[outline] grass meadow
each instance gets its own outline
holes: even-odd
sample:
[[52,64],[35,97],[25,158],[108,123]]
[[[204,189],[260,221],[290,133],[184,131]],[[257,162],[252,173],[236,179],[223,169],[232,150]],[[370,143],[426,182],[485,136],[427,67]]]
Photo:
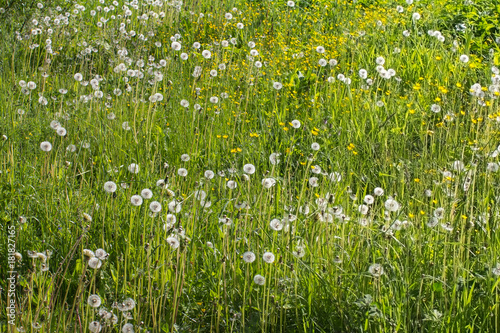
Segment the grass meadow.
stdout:
[[294,0],[156,0],[42,1],[2,0],[0,10],[0,332],[218,332],[500,332],[500,220],[499,156],[500,152],[500,8],[494,0],[455,2],[440,0]]

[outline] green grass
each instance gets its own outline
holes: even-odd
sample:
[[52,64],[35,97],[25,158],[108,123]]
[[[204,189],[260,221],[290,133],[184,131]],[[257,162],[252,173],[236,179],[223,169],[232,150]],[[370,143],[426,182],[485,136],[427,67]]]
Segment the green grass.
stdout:
[[[178,10],[169,2],[128,4],[130,23],[126,19],[123,1],[106,13],[112,3],[86,3],[48,2],[41,8],[8,1],[0,15],[0,136],[0,254],[0,332],[85,332],[101,325],[101,332],[222,332],[499,332],[498,286],[500,271],[498,223],[500,190],[497,172],[500,137],[498,50],[494,35],[476,33],[483,27],[454,30],[458,19],[447,5],[422,0],[410,5],[391,1],[297,1],[292,8],[283,1],[234,1],[230,2],[186,1]],[[383,57],[385,70],[394,69],[395,74],[387,79],[377,72],[377,57]],[[153,191],[138,207],[130,202],[145,189]],[[181,51],[173,51],[171,37],[180,33]],[[99,247],[108,254],[97,268],[96,252]],[[88,303],[90,295],[98,295],[102,304],[95,308]],[[247,250],[257,257],[251,264],[242,259]],[[117,189],[109,194],[103,187],[111,180]],[[262,259],[266,251],[275,255],[272,264]],[[16,314],[9,318],[5,310],[13,302]],[[151,202],[162,204],[160,213],[152,213]],[[16,270],[14,290],[6,279]],[[276,231],[269,225],[274,218],[282,221]],[[245,164],[253,164],[256,173],[244,172]],[[40,144],[49,141],[52,150],[42,151]],[[254,281],[256,274],[266,278],[262,286]],[[444,41],[428,32],[439,29]],[[133,306],[124,309],[122,301],[131,299]],[[63,137],[56,132],[57,125],[67,131]],[[32,80],[36,89],[21,87]],[[365,68],[368,81],[358,74]],[[342,83],[340,73],[351,81]],[[164,98],[150,101],[156,93]],[[249,59],[252,48],[259,52]],[[130,164],[140,166],[136,174]],[[17,257],[12,259],[13,242]],[[65,12],[71,13],[64,25]]]

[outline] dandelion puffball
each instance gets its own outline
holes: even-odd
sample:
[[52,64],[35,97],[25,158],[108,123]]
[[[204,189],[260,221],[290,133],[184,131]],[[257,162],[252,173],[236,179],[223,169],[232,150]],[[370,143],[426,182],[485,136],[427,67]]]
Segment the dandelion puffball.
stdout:
[[117,189],[117,184],[111,181],[107,181],[109,182],[105,182],[104,186],[104,190],[109,193],[114,193]]
[[41,150],[45,152],[49,152],[52,148],[52,146],[50,142],[46,141],[45,141],[40,144],[40,146]]
[[139,172],[139,165],[134,163],[133,163],[128,166],[129,173],[130,172],[136,174]]
[[258,274],[254,276],[254,283],[256,283],[256,284],[261,286],[265,284],[265,278],[261,275]]

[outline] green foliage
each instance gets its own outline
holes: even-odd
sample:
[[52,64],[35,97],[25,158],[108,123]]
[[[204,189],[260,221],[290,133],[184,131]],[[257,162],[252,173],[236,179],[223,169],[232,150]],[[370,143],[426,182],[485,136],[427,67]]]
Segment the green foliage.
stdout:
[[[498,54],[488,54],[496,45],[498,5],[490,0],[470,5],[452,2],[416,1],[411,5],[385,1],[267,1],[237,0],[230,3],[201,1],[155,3],[87,2],[83,6],[67,2],[7,2],[0,16],[0,28],[6,37],[0,40],[0,232],[15,225],[16,327],[40,332],[85,331],[99,322],[103,332],[119,332],[130,323],[136,332],[494,332],[500,325],[498,304],[500,188],[498,180],[500,129]],[[10,300],[5,258],[0,264],[1,309]],[[10,240],[0,236],[0,253],[5,254]],[[95,309],[87,300],[98,295],[102,304]],[[0,331],[7,331],[4,312],[0,312]],[[440,30],[443,39],[428,35],[427,30]],[[458,23],[466,23],[465,33],[455,30]],[[263,257],[268,251],[275,256],[271,264]],[[50,152],[42,149],[41,142],[50,142]],[[181,50],[172,49],[173,39],[181,44]],[[68,16],[68,25],[53,22]],[[255,261],[249,262],[247,251],[255,253]]]
[[475,52],[486,54],[491,47],[498,49],[495,42],[500,35],[500,6],[496,1],[488,0],[480,0],[478,1],[467,1],[445,2],[440,7],[440,14],[439,27],[446,30],[455,38],[459,38],[468,42],[471,50]]

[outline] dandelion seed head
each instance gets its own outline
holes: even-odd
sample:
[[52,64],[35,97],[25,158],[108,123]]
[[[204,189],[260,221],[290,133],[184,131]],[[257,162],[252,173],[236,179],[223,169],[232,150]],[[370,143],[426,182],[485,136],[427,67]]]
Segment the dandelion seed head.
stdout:
[[99,258],[95,257],[93,257],[89,259],[88,264],[90,268],[94,269],[98,269],[102,266],[102,262]]
[[395,200],[391,198],[387,199],[384,205],[386,209],[387,210],[391,212],[395,212],[399,210],[400,208],[400,204]]
[[495,266],[492,270],[493,275],[498,276],[500,276],[500,263],[498,263],[497,262],[496,267]]
[[252,164],[245,164],[243,167],[243,171],[248,174],[254,174],[256,169],[255,170],[255,166]]
[[135,174],[139,173],[139,165],[134,163],[133,163],[128,166],[128,171]]
[[211,57],[211,52],[209,50],[205,50],[202,52],[202,56],[206,59],[210,59]]
[[113,181],[109,181],[104,183],[104,190],[109,193],[113,193],[117,190],[117,186],[116,183],[112,182]]
[[139,195],[133,195],[130,200],[132,205],[134,206],[138,206],[142,205],[143,201],[143,198]]
[[167,238],[167,242],[173,249],[177,249],[179,247],[180,243],[178,239],[174,237],[169,237]]
[[102,328],[101,324],[97,321],[91,321],[89,325],[89,331],[93,333],[101,332]]
[[384,274],[384,270],[382,266],[379,264],[371,264],[368,270],[371,275],[375,277],[379,277]]
[[277,90],[278,90],[282,89],[283,85],[282,83],[278,82],[274,82],[273,84],[273,88]]
[[50,142],[46,141],[45,141],[40,144],[40,146],[41,150],[45,152],[49,152],[52,148],[52,146]]
[[255,261],[256,259],[256,257],[254,253],[250,251],[246,251],[248,252],[243,253],[242,258],[243,256],[243,260],[247,263],[251,263]]
[[187,169],[183,168],[179,168],[177,171],[178,175],[182,177],[186,177],[188,173]]
[[261,275],[258,274],[254,276],[254,283],[261,286],[265,284],[265,277],[264,277]]
[[149,207],[151,211],[151,212],[155,213],[159,213],[162,209],[162,205],[157,201],[152,201],[154,202],[151,202]]
[[279,231],[283,229],[284,225],[282,221],[280,219],[276,219],[276,218],[271,220],[270,225],[271,229],[275,231]]
[[274,262],[275,258],[274,254],[270,252],[265,252],[263,255],[263,259],[266,263],[270,264]]
[[89,305],[94,308],[98,308],[101,304],[101,299],[97,294],[93,294],[89,296],[87,300],[88,305]]
[[100,248],[95,251],[95,257],[99,259],[103,260],[107,259],[108,255],[108,253],[103,249]]
[[212,170],[207,170],[204,172],[204,176],[206,179],[210,179],[209,180],[214,178],[215,174]]
[[129,323],[127,323],[122,326],[122,333],[134,333],[134,328],[133,324]]

